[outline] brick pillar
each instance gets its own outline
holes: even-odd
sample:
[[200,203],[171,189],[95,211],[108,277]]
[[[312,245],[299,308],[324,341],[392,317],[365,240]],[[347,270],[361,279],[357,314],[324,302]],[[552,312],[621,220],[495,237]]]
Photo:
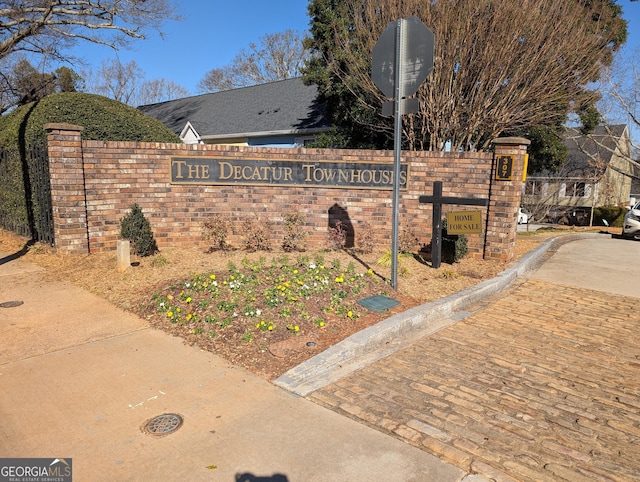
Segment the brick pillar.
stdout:
[[44,127],[48,135],[48,149],[55,245],[58,250],[67,253],[89,253],[86,201],[81,132],[83,127],[65,123],[48,123]]
[[[523,173],[529,140],[517,136],[493,139],[495,150],[491,177],[488,222],[484,252],[484,259],[499,259],[507,262],[513,260],[517,229],[517,215],[522,196]],[[506,168],[510,166],[510,172]]]

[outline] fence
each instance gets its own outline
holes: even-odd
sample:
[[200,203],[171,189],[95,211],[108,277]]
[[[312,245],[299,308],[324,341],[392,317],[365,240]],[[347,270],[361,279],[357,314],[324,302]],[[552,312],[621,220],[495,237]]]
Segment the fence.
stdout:
[[21,149],[0,151],[0,227],[37,241],[54,244],[54,234],[47,149],[40,146],[28,146]]

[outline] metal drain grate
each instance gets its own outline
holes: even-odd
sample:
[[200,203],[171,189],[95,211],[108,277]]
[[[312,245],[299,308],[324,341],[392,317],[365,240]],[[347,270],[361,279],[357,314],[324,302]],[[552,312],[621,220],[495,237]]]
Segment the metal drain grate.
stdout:
[[161,437],[173,433],[181,427],[183,423],[183,419],[181,415],[169,413],[160,415],[153,418],[148,421],[143,425],[142,430],[146,434],[158,437]]

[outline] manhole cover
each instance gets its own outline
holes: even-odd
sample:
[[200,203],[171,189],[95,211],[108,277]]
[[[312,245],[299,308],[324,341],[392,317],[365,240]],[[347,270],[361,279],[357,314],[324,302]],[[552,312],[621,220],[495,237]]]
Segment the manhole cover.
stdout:
[[142,431],[147,434],[160,437],[172,433],[181,427],[183,423],[183,418],[177,414],[164,414],[155,417],[146,422],[142,427]]
[[360,300],[359,299],[358,303],[366,308],[376,312],[381,313],[400,304],[399,301],[392,298],[381,295],[376,295]]
[[25,302],[21,301],[8,301],[6,302],[0,303],[0,307],[5,308],[10,308],[19,306],[23,304]]

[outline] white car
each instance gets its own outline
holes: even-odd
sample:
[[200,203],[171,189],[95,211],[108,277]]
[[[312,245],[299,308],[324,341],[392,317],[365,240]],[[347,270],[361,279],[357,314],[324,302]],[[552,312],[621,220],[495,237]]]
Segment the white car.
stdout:
[[638,202],[625,214],[622,232],[622,235],[632,237],[635,239],[640,239],[640,202]]
[[519,224],[527,224],[528,222],[528,214],[522,209],[524,208],[519,208],[517,222]]

